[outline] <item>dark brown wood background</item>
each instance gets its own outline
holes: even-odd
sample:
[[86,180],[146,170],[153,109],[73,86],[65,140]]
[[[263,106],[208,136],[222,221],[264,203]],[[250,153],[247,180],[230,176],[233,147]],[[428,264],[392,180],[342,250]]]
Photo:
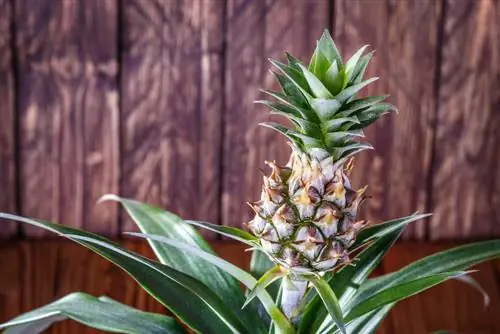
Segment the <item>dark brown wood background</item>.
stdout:
[[[102,194],[115,193],[164,207],[184,217],[240,227],[250,214],[243,202],[257,198],[265,159],[285,162],[289,153],[282,137],[256,124],[269,118],[267,111],[251,102],[259,97],[259,87],[273,87],[267,57],[281,58],[283,49],[307,61],[322,30],[329,28],[346,58],[366,42],[378,51],[369,72],[383,78],[366,93],[389,93],[401,113],[383,119],[367,131],[368,139],[373,142],[377,152],[360,154],[354,174],[354,185],[368,184],[372,198],[363,210],[365,218],[378,221],[419,211],[435,212],[433,219],[408,231],[406,238],[420,240],[489,238],[500,234],[500,1],[496,0],[253,0],[191,0],[0,0],[0,210],[51,220],[113,236],[135,228],[129,219],[113,204],[94,205]],[[46,235],[41,230],[2,223],[0,233],[2,238],[37,237]]]

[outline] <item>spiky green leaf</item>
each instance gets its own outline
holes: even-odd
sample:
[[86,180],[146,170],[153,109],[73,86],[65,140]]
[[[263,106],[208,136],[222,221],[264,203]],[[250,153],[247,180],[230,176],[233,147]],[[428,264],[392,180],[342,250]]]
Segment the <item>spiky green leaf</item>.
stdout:
[[61,225],[43,221],[35,220],[13,215],[0,213],[0,218],[8,219],[33,225],[66,237],[86,247],[112,262],[121,268],[137,281],[146,291],[166,307],[182,321],[195,330],[205,333],[231,333],[235,330],[246,332],[245,327],[237,317],[234,309],[227,306],[215,292],[194,277],[187,275],[168,266],[153,261],[122,248],[115,243],[103,237],[91,233]]
[[333,98],[333,96],[325,85],[312,73],[305,67],[303,65],[299,65],[300,69],[301,69],[305,79],[314,97],[319,98],[328,99]]
[[262,275],[258,280],[254,288],[250,290],[248,294],[243,308],[248,304],[271,284],[284,276],[285,274],[279,266],[274,266]]
[[[226,273],[218,268],[208,265],[204,261],[186,254],[173,247],[151,240],[147,240],[160,262],[172,268],[195,278],[202,282],[212,290],[217,292],[222,299],[235,310],[239,310],[245,298],[237,281]],[[115,195],[104,195],[100,201],[115,201],[123,205],[129,215],[143,233],[159,235],[170,237],[208,252],[215,254],[210,246],[196,230],[193,226],[189,225],[179,217],[162,209],[136,201],[119,197]],[[251,234],[244,231],[231,230],[231,227],[216,226],[211,228],[230,234],[233,232],[239,235],[241,241],[252,242]],[[253,324],[258,317],[257,311],[249,309],[245,313],[239,312],[238,316],[247,324]],[[209,223],[199,223],[198,227],[210,227]]]
[[317,49],[318,49],[324,54],[327,59],[329,63],[331,63],[336,60],[340,65],[343,65],[342,58],[328,30],[325,30],[319,40],[317,45]]
[[[128,234],[143,238],[150,239],[170,245],[202,259],[222,269],[242,283],[250,290],[254,289],[257,283],[257,280],[247,272],[215,255],[205,252],[195,247],[189,246],[170,238],[159,236],[129,232]],[[278,326],[284,333],[294,333],[293,328],[286,318],[277,307],[272,299],[266,291],[259,291],[257,296],[268,312],[268,313]]]
[[31,334],[42,333],[55,322],[70,319],[92,328],[108,332],[118,333],[135,334],[149,333],[154,334],[183,334],[187,333],[173,318],[163,315],[140,311],[106,297],[97,298],[84,293],[73,293],[58,300],[19,316],[5,323],[0,325],[0,330],[5,329],[4,334]]
[[339,94],[335,96],[335,99],[339,101],[340,103],[344,103],[352,98],[362,89],[368,85],[378,80],[378,77],[375,77],[371,78],[361,82],[348,87],[340,92]]
[[344,318],[341,307],[338,301],[337,297],[332,289],[324,279],[314,276],[309,276],[308,278],[314,286],[317,292],[324,304],[334,322],[341,331],[342,333],[346,334]]

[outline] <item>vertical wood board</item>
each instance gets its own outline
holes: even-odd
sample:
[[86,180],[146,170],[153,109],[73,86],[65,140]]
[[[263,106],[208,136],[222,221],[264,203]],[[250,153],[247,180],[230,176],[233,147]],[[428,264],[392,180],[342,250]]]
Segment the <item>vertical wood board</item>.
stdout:
[[442,45],[442,64],[440,70],[439,108],[433,171],[432,198],[433,223],[430,236],[432,240],[443,239],[489,238],[500,234],[500,136],[499,131],[500,121],[500,1],[484,0],[481,1],[446,1],[444,29]]
[[[123,154],[122,165],[123,170],[122,189],[124,196],[164,207],[186,219],[198,219],[218,223],[219,217],[219,201],[220,117],[222,110],[222,76],[223,1],[176,2],[172,1],[125,1],[123,5],[123,47],[121,53],[123,74],[121,83],[123,115],[122,123]],[[130,219],[124,219],[123,229],[128,231],[136,229]]]
[[[117,211],[114,205],[95,208],[95,202],[104,193],[116,193],[118,189],[118,134],[117,47],[117,1],[92,0],[83,2],[42,0],[33,2],[15,1],[16,44],[19,72],[19,91],[17,97],[20,106],[21,192],[23,215],[51,220],[78,227],[85,227],[98,232],[114,235],[117,230]],[[26,234],[30,236],[46,235],[39,229],[26,226]]]
[[[399,114],[392,113],[383,117],[365,131],[366,138],[376,149],[372,152],[364,152],[358,155],[352,177],[354,185],[358,187],[368,185],[368,194],[373,197],[366,202],[364,210],[364,218],[376,222],[409,215],[417,210],[425,211],[427,198],[427,184],[433,131],[431,123],[435,113],[435,93],[436,57],[439,46],[437,38],[440,14],[440,1],[395,1],[391,0],[369,1],[359,0],[351,1],[337,0],[334,7],[335,39],[346,61],[361,46],[367,44],[376,51],[365,76],[367,78],[378,76],[379,80],[362,91],[363,96],[390,94],[389,101],[399,109]],[[425,238],[425,225],[421,223],[409,228],[405,238]]]
[[[16,212],[16,198],[17,194],[16,185],[15,150],[16,145],[15,140],[15,90],[14,75],[11,26],[13,19],[13,9],[9,0],[0,0],[0,212]],[[12,223],[3,222],[0,226],[0,239],[14,236],[18,228]]]
[[284,61],[284,51],[288,51],[297,58],[308,61],[323,30],[329,27],[329,1],[301,1],[269,0],[267,1],[227,1],[227,44],[226,53],[224,135],[222,219],[224,225],[241,226],[251,218],[251,211],[244,202],[259,200],[262,183],[262,175],[269,172],[264,163],[265,159],[285,165],[291,152],[286,143],[286,138],[272,130],[258,126],[259,122],[270,121],[284,122],[281,118],[271,118],[267,109],[261,105],[256,105],[252,102],[265,97],[259,92],[259,88],[276,89],[277,85],[268,71],[271,67],[268,58]]

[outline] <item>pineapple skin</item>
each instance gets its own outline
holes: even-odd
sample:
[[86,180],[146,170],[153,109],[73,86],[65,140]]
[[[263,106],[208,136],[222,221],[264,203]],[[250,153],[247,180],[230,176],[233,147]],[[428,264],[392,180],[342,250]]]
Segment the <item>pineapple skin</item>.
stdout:
[[260,238],[262,248],[274,262],[293,273],[300,274],[330,271],[339,265],[349,262],[348,248],[354,243],[357,232],[365,225],[365,221],[356,221],[356,215],[360,204],[365,198],[365,188],[356,191],[352,189],[348,177],[352,163],[337,165],[329,153],[321,149],[311,149],[307,154],[294,148],[290,160],[286,166],[280,166],[273,162],[266,162],[271,169],[270,176],[264,176],[260,201],[249,203],[255,213],[255,217],[247,224],[252,233]]

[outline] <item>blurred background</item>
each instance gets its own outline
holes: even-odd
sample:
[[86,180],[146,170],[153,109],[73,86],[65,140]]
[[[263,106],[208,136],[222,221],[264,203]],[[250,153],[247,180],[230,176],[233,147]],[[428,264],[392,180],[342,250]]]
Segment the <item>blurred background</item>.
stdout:
[[[251,215],[244,202],[259,198],[264,159],[285,163],[290,152],[281,136],[256,124],[269,119],[266,109],[251,102],[260,98],[259,87],[274,88],[267,57],[282,59],[284,50],[307,62],[323,29],[329,29],[345,58],[365,43],[378,50],[367,75],[382,78],[366,90],[365,94],[391,94],[390,101],[399,108],[399,114],[386,116],[365,133],[377,151],[359,154],[353,176],[355,186],[368,185],[371,198],[364,206],[362,217],[376,222],[411,214],[415,211],[434,212],[432,219],[412,226],[404,236],[405,243],[385,261],[380,271],[393,270],[418,257],[457,243],[500,236],[500,0],[143,0],[0,0],[0,210],[55,221],[117,238],[136,227],[116,205],[95,203],[106,192],[158,205],[188,219],[204,220],[223,225],[241,226]],[[0,228],[0,322],[73,290],[109,295],[143,309],[162,310],[118,270],[95,256],[38,229],[2,222]],[[459,283],[451,283],[395,308],[382,333],[423,333],[445,327],[466,333],[500,333],[500,318],[494,316],[500,309],[500,262],[484,265],[478,279],[492,296],[492,305],[484,310],[480,294],[462,291]],[[249,254],[211,234],[205,234],[225,257],[244,267]],[[65,333],[82,329],[66,323],[53,330]],[[126,239],[130,247],[145,252],[144,244]]]

